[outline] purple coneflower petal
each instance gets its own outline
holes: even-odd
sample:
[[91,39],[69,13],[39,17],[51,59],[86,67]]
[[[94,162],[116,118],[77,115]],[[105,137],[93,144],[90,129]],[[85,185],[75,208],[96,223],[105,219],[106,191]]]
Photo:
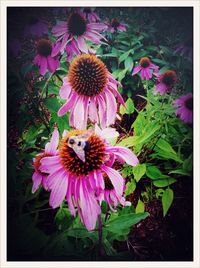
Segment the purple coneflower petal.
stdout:
[[116,114],[117,110],[117,105],[116,100],[112,93],[108,90],[106,92],[105,90],[106,101],[107,111],[106,116],[107,114],[107,120],[106,122],[107,126],[108,126],[114,123],[115,121]]
[[39,162],[41,162],[41,166],[40,166],[39,170],[44,173],[50,173],[55,172],[53,171],[60,168],[60,163],[59,156],[57,155],[55,156],[45,157]]
[[40,67],[40,74],[43,75],[46,73],[47,67],[47,58],[43,56],[41,56]]
[[42,181],[42,175],[39,173],[35,171],[33,174],[32,178],[33,184],[32,189],[32,193],[35,193],[38,189]]
[[50,207],[51,205],[53,209],[54,208],[59,207],[63,201],[66,195],[68,183],[68,176],[66,176],[67,174],[65,170],[61,169],[60,172],[57,172],[56,181],[55,179],[53,183],[51,179],[51,185],[49,181],[50,180],[49,178],[51,175],[48,178],[48,184],[50,190],[51,188],[51,192],[49,201]]
[[137,157],[132,151],[127,148],[118,146],[113,146],[115,147],[108,148],[107,151],[109,151],[111,153],[116,154],[114,155],[118,156],[123,159],[126,163],[130,165],[135,166],[139,163],[139,161]]
[[52,135],[50,142],[45,146],[45,152],[53,155],[54,154],[56,153],[59,142],[59,133],[57,128],[55,128]]
[[78,95],[77,94],[73,92],[70,96],[67,102],[60,108],[58,112],[58,116],[62,116],[70,110],[74,105],[75,102],[76,104],[78,97]]
[[95,123],[97,122],[97,124],[99,120],[98,119],[97,107],[96,103],[96,99],[97,98],[94,97],[90,98],[89,111],[89,117],[92,122]]
[[88,48],[83,37],[79,36],[77,39],[77,43],[80,50],[85,53],[88,53]]
[[138,73],[140,70],[141,72],[142,67],[140,65],[136,66],[133,70],[132,75],[134,75]]
[[110,167],[103,165],[102,164],[101,168],[108,176],[110,179],[114,187],[117,194],[117,196],[122,196],[123,192],[124,184],[124,180],[118,171],[115,170]]

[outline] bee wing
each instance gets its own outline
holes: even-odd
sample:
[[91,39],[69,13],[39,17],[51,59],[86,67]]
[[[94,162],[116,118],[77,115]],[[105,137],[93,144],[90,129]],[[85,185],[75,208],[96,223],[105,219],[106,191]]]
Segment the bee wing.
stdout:
[[74,146],[73,149],[76,154],[79,158],[80,159],[84,162],[85,162],[85,153],[84,148],[78,147],[79,146]]

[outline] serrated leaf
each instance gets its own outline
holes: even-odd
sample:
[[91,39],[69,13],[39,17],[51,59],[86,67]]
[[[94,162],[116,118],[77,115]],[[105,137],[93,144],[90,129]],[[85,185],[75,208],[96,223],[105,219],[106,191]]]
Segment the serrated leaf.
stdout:
[[169,209],[170,208],[173,201],[174,195],[173,190],[169,188],[167,188],[164,192],[162,196],[162,201],[163,211],[163,215],[164,217],[167,213]]
[[146,165],[145,163],[143,164],[139,164],[136,166],[132,168],[133,173],[134,175],[134,179],[137,181],[135,182],[139,182],[139,181],[146,172]]

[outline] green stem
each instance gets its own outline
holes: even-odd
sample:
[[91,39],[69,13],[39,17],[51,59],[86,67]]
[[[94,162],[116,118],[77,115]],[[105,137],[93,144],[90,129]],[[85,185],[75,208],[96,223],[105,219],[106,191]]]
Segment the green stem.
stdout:
[[99,241],[98,247],[98,251],[99,259],[101,259],[102,255],[102,232],[103,228],[102,224],[101,215],[99,215],[98,218],[98,237],[99,239],[98,243]]

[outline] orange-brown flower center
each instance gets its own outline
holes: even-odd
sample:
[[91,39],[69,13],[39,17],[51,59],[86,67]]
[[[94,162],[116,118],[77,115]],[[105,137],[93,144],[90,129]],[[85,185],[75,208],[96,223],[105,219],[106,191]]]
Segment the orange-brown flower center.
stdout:
[[68,19],[67,24],[69,32],[73,35],[81,36],[82,35],[85,33],[87,24],[86,23],[85,19],[79,14],[74,12],[74,13],[71,14]]
[[150,64],[151,63],[149,58],[148,57],[144,57],[142,58],[141,58],[139,63],[143,68],[147,68]]
[[119,20],[117,18],[113,18],[111,22],[111,26],[116,29],[120,24]]
[[37,44],[37,50],[39,55],[44,56],[46,57],[50,55],[52,51],[52,45],[50,41],[51,40],[45,39],[40,39]]
[[171,87],[175,84],[177,76],[175,71],[171,70],[168,70],[163,74],[161,79],[163,83],[167,85],[169,87]]
[[40,162],[42,158],[43,160],[44,157],[48,157],[52,155],[47,153],[46,153],[42,153],[36,156],[33,164],[36,171],[43,175],[47,175],[47,174],[40,171],[39,168],[41,164]]
[[94,96],[99,94],[103,91],[106,84],[108,75],[108,71],[104,63],[94,55],[84,54],[81,55],[76,57],[72,62],[69,67],[69,70],[68,75],[69,81],[72,87],[78,94],[88,96]]
[[69,146],[69,141],[70,137],[77,136],[87,133],[87,131],[81,130],[74,130],[76,131],[71,131],[61,140],[59,148],[61,163],[67,171],[74,175],[78,176],[81,175],[87,175],[88,173],[99,169],[102,164],[104,163],[105,153],[105,146],[103,141],[96,134],[92,133],[88,136],[87,141],[87,147],[83,148],[85,156],[85,161],[83,161],[79,158],[77,154],[73,148]]

